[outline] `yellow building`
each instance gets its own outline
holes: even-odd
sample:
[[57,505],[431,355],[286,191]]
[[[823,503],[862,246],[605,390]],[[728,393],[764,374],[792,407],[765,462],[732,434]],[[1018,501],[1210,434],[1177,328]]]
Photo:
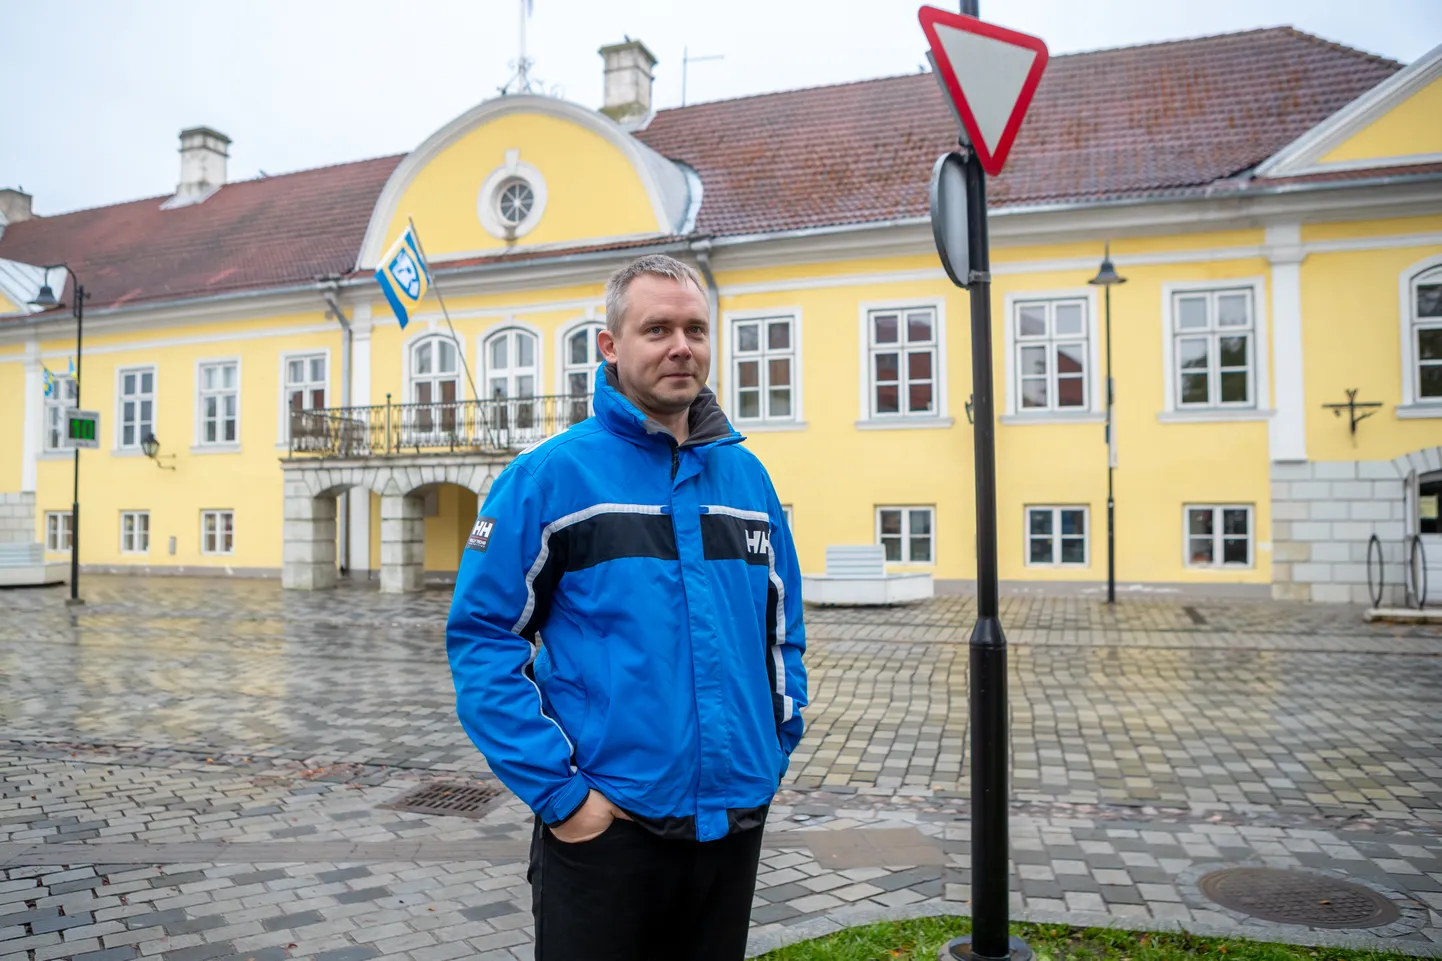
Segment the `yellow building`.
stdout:
[[[975,578],[968,296],[947,282],[931,243],[925,192],[931,163],[955,142],[955,127],[932,76],[915,75],[651,111],[651,54],[631,41],[604,49],[608,98],[601,112],[550,97],[508,96],[483,102],[404,155],[228,184],[225,136],[203,127],[184,132],[176,194],[57,216],[32,217],[27,195],[0,190],[0,493],[0,540],[66,560],[73,462],[59,429],[75,396],[76,325],[69,308],[29,307],[45,279],[68,306],[75,284],[43,266],[66,263],[87,290],[79,406],[100,413],[101,447],[80,454],[80,557],[87,570],[282,575],[288,587],[327,587],[341,575],[404,591],[455,570],[478,500],[513,453],[585,416],[608,272],[639,252],[666,251],[700,266],[716,314],[713,387],[788,504],[804,571],[822,571],[826,545],[881,542],[898,570],[931,570],[944,590]],[[1433,547],[1433,581],[1442,586],[1437,505],[1442,476],[1442,47],[1407,67],[1287,29],[1275,29],[1053,58],[1005,174],[990,184],[1001,576],[1011,586],[1094,589],[1107,573],[1104,373],[1109,355],[1116,389],[1116,574],[1124,586],[1342,601],[1365,600],[1368,541],[1376,534],[1396,585],[1412,542]],[[456,330],[452,337],[433,296],[402,330],[370,274],[407,219],[415,222]],[[1089,285],[1107,245],[1125,284],[1111,289],[1110,345],[1100,288]]]

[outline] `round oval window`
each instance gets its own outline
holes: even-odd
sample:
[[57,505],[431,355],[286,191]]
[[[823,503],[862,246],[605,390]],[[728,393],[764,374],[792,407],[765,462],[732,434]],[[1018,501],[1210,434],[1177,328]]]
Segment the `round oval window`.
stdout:
[[498,195],[497,203],[501,221],[509,226],[519,226],[530,214],[534,201],[534,193],[529,184],[521,180],[512,180],[504,184]]

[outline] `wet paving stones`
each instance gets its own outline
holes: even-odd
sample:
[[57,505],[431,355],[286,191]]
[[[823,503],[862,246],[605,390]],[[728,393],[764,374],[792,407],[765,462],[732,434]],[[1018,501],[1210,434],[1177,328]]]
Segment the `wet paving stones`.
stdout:
[[[410,814],[380,808],[430,780],[490,784],[487,768],[456,725],[444,652],[445,592],[395,598],[352,587],[320,594],[285,593],[273,582],[89,577],[81,611],[66,611],[62,591],[6,591],[0,627],[0,959],[210,959],[529,958],[531,897],[524,875],[532,816],[507,794],[480,820]],[[1442,949],[1442,631],[1363,624],[1355,608],[1239,602],[1126,599],[1113,610],[1088,598],[1006,598],[1002,613],[1011,641],[1014,915],[1036,919],[1227,931],[1313,943],[1373,943],[1422,954]],[[974,613],[970,599],[948,598],[893,611],[809,610],[810,726],[771,814],[753,915],[753,948],[760,949],[862,920],[970,910],[966,640]],[[1304,869],[1365,882],[1407,906],[1386,934],[1268,925],[1209,904],[1192,881],[1214,867],[1250,864]]]

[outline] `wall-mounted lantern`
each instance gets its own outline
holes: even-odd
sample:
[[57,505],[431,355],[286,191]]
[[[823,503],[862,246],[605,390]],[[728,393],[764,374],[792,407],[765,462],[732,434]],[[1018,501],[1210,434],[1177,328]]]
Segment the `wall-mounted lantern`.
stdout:
[[160,443],[153,433],[147,432],[141,440],[141,447],[144,454],[154,462],[159,469],[176,470],[175,466],[160,463],[163,459],[174,460],[175,454],[163,455],[159,453]]

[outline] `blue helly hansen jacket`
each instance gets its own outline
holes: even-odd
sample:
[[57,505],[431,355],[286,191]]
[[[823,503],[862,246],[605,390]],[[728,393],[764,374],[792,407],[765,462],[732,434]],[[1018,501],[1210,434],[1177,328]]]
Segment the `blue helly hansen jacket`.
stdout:
[[570,817],[593,787],[643,825],[664,836],[709,841],[760,823],[801,734],[806,685],[800,575],[789,530],[769,476],[732,428],[709,389],[702,392],[690,410],[690,437],[678,447],[672,434],[639,412],[617,389],[614,370],[603,366],[596,377],[593,417],[520,455],[494,482],[463,554],[446,632],[460,722],[501,780],[547,823]]

